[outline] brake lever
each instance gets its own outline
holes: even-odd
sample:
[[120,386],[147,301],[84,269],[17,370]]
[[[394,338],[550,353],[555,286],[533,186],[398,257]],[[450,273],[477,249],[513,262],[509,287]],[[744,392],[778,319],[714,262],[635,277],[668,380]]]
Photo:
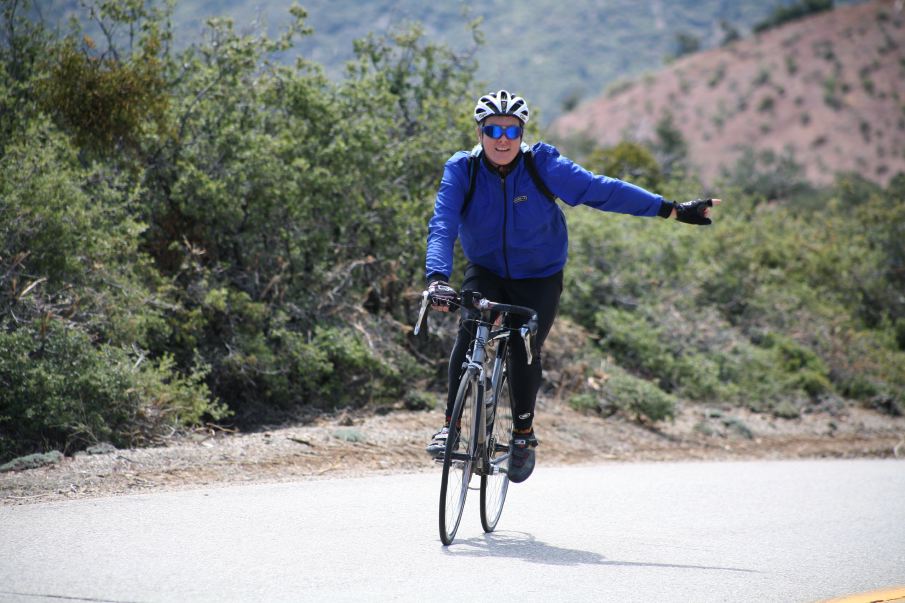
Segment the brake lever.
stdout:
[[531,344],[532,336],[529,329],[525,326],[520,327],[520,334],[523,340],[525,346],[527,358],[527,363],[530,365],[533,361],[533,357],[531,349],[532,348]]
[[523,340],[526,349],[527,363],[530,365],[533,361],[533,355],[532,351],[533,347],[533,340],[538,328],[537,316],[535,313],[520,329],[520,334]]
[[422,292],[422,301],[420,310],[419,315],[414,328],[414,335],[417,336],[420,332],[429,304],[429,292],[426,290]]

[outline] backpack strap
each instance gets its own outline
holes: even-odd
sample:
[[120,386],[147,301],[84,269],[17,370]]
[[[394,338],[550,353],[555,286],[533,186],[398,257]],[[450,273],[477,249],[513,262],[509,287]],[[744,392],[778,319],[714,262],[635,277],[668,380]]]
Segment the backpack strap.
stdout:
[[529,149],[523,153],[526,167],[537,189],[551,202],[556,203],[557,198],[547,186],[540,176],[534,161],[533,152]]
[[467,164],[468,186],[460,213],[462,215],[464,215],[473,196],[476,185],[476,180],[482,148],[480,145],[476,145],[470,153],[467,159]]
[[[479,144],[472,150],[467,159],[468,185],[460,214],[464,215],[472,199],[475,190],[476,180],[482,149]],[[525,164],[530,176],[536,187],[549,201],[555,203],[558,199],[547,186],[540,176],[534,161],[533,153],[530,148],[526,144],[522,143],[522,152]]]

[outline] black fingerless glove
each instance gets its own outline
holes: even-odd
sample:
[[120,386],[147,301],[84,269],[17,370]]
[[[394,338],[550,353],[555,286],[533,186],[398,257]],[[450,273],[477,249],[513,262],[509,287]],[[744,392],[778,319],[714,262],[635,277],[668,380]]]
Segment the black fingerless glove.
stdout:
[[428,291],[432,305],[439,306],[449,307],[451,303],[454,303],[457,297],[457,292],[444,281],[440,280],[435,280],[429,284]]
[[696,200],[680,203],[664,201],[658,214],[662,217],[668,218],[673,208],[677,211],[677,220],[684,223],[698,225],[708,225],[712,224],[712,220],[704,215],[706,208],[713,206],[712,199],[696,199]]

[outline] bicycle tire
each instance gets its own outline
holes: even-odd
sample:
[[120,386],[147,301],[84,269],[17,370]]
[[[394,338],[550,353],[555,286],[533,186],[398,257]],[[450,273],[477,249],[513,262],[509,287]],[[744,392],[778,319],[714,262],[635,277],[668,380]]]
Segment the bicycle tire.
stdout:
[[505,366],[494,395],[495,409],[490,438],[486,447],[487,466],[489,470],[482,475],[480,490],[480,511],[482,527],[486,533],[494,531],[502,513],[510,480],[506,471],[508,465],[509,443],[513,424],[510,386]]
[[461,379],[450,423],[448,437],[444,456],[439,505],[439,528],[441,540],[445,546],[452,543],[460,523],[471,476],[473,472],[475,443],[472,430],[476,409],[475,405],[478,393],[478,385],[476,377],[466,373]]

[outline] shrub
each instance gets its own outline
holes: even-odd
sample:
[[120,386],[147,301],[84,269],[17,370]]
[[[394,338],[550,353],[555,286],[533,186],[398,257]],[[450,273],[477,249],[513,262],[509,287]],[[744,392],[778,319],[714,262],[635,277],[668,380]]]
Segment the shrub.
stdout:
[[720,388],[710,360],[705,356],[697,353],[668,331],[666,326],[654,323],[633,312],[611,308],[606,308],[597,314],[595,326],[602,338],[600,343],[604,350],[614,355],[623,366],[637,371],[643,375],[656,379],[661,387],[668,391],[676,391],[695,399],[705,400],[716,396]]
[[736,433],[746,439],[754,439],[754,432],[740,419],[736,417],[730,417],[723,419],[723,424],[728,428]]
[[773,410],[773,413],[776,417],[786,419],[796,419],[800,417],[801,411],[799,407],[792,401],[788,399],[784,399],[777,403]]
[[361,431],[354,429],[341,429],[333,432],[332,436],[347,443],[361,443],[366,441],[366,437]]
[[[743,405],[755,411],[790,417],[839,394],[892,414],[905,402],[905,357],[901,348],[900,320],[905,321],[902,298],[905,250],[902,222],[894,215],[904,189],[898,180],[885,189],[854,176],[840,177],[831,189],[817,191],[808,187],[788,156],[786,174],[759,169],[739,170],[744,188],[720,185],[733,200],[733,212],[718,212],[717,228],[709,232],[587,212],[569,212],[571,261],[561,311],[594,333],[602,352],[611,356],[613,362],[682,399]],[[588,399],[576,398],[573,404],[588,404]]]
[[656,422],[675,419],[676,399],[647,380],[637,378],[627,373],[614,372],[604,386],[604,404],[609,404],[629,415],[639,422]]
[[734,165],[730,168],[722,168],[723,179],[742,189],[756,201],[760,199],[768,200],[785,199],[808,192],[811,188],[804,176],[804,167],[795,160],[794,152],[788,147],[781,155],[768,150],[758,152],[749,147],[745,147]]
[[675,47],[673,57],[678,58],[690,54],[692,54],[699,51],[701,47],[701,42],[699,38],[693,34],[686,32],[678,32],[675,37],[674,47]]
[[407,384],[417,369],[407,364],[393,361],[393,354],[377,354],[370,349],[360,333],[352,328],[325,326],[314,328],[310,334],[303,334],[283,328],[275,330],[270,336],[247,334],[233,338],[232,353],[211,369],[217,373],[218,382],[231,389],[228,400],[242,422],[283,415],[298,409],[322,410],[394,403],[405,397]]
[[763,97],[758,105],[758,111],[763,112],[772,112],[774,109],[775,102],[772,96],[768,96]]
[[824,362],[811,350],[785,337],[771,333],[764,338],[763,345],[775,351],[779,368],[788,375],[792,386],[805,392],[810,396],[814,398],[833,389],[829,379],[829,372]]
[[797,61],[795,56],[791,55],[786,55],[785,62],[786,68],[788,75],[793,76],[797,73],[798,69]]
[[636,377],[617,367],[613,367],[600,392],[584,392],[572,395],[568,403],[575,410],[582,412],[594,412],[607,417],[617,413],[624,415],[632,420],[644,423],[654,423],[675,418],[676,406],[676,398],[662,390],[648,380]]
[[436,407],[439,399],[435,396],[426,392],[414,390],[409,390],[406,394],[403,403],[404,409],[412,411],[429,411]]
[[656,137],[652,144],[652,149],[655,157],[660,166],[661,173],[666,177],[679,174],[685,169],[688,157],[688,144],[681,131],[675,123],[671,112],[667,111],[660,116],[655,126]]
[[600,412],[601,408],[596,395],[589,393],[580,393],[570,397],[568,402],[569,406],[575,410],[580,412],[595,411]]
[[54,116],[61,125],[73,133],[76,143],[81,147],[109,154],[122,147],[134,150],[145,128],[152,124],[164,125],[169,99],[165,87],[163,64],[158,57],[163,42],[155,32],[142,38],[142,50],[124,61],[115,56],[99,56],[91,39],[85,36],[80,48],[73,36],[56,44],[45,59],[44,71],[46,76],[38,81],[35,90],[39,104],[46,113]]
[[799,0],[801,1],[788,5],[782,5],[775,7],[768,18],[756,24],[753,28],[755,32],[760,33],[789,22],[832,9],[834,4],[833,0]]
[[51,319],[36,330],[24,328],[0,331],[0,404],[0,460],[35,450],[38,446],[68,452],[102,441],[124,446],[151,442],[179,427],[196,424],[205,416],[215,419],[224,417],[225,409],[211,400],[203,379],[203,367],[185,377],[175,373],[170,359],[165,358],[157,362],[138,362],[122,349],[107,345],[95,346],[84,332]]
[[72,450],[103,439],[131,445],[150,441],[173,429],[224,416],[224,410],[214,401],[204,382],[205,368],[191,356],[181,367],[162,351],[152,353],[147,346],[167,337],[167,325],[160,309],[168,305],[158,292],[159,277],[137,246],[143,225],[128,214],[135,198],[122,177],[95,164],[85,169],[68,141],[45,119],[34,119],[6,143],[0,164],[0,285],[2,377],[0,391],[0,456],[50,447]]
[[839,96],[837,90],[838,84],[836,76],[828,76],[824,81],[823,86],[824,90],[823,99],[826,105],[836,110],[842,109],[843,101]]
[[590,155],[586,163],[588,168],[592,171],[612,177],[626,180],[645,188],[656,190],[661,186],[662,177],[659,165],[651,152],[643,145],[628,141],[622,141],[615,146],[596,150]]
[[708,85],[710,88],[714,88],[718,86],[723,80],[725,76],[726,70],[726,63],[721,62],[714,71],[708,79]]

